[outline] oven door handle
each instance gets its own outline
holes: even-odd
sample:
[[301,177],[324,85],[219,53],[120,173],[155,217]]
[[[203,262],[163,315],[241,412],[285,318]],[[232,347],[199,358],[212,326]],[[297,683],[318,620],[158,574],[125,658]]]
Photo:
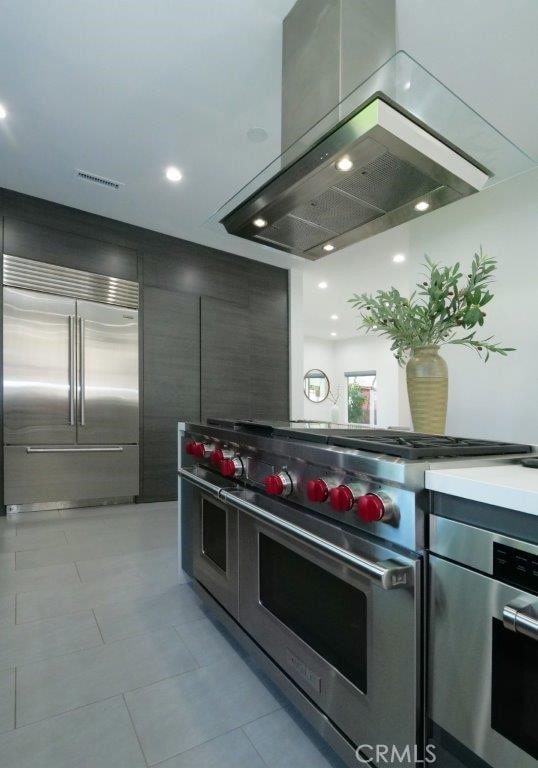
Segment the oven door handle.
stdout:
[[250,515],[288,533],[307,543],[352,566],[363,575],[386,590],[392,589],[409,585],[413,583],[413,567],[409,565],[403,565],[394,560],[374,561],[346,550],[332,543],[241,498],[228,491],[224,491],[221,497],[225,502]]
[[538,600],[527,597],[519,597],[504,606],[503,611],[503,621],[504,627],[514,632],[525,635],[531,639],[538,640]]
[[209,493],[217,498],[220,498],[222,493],[226,490],[232,490],[234,486],[230,485],[223,487],[217,485],[207,480],[203,477],[182,467],[178,469],[178,474],[188,481],[195,485],[199,488]]

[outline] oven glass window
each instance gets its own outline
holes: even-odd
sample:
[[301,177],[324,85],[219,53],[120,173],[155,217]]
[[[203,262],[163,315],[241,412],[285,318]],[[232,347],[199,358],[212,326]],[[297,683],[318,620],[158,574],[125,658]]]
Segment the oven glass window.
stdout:
[[263,605],[307,644],[337,669],[351,682],[366,694],[367,669],[366,646],[367,602],[365,594],[341,579],[272,539],[262,534],[259,538],[260,601]]
[[227,567],[227,534],[226,529],[227,523],[225,510],[218,506],[211,503],[204,499],[202,510],[202,550],[204,555],[208,558],[223,571],[225,572]]
[[503,625],[502,621],[493,618],[492,671],[492,700],[491,723],[493,728],[533,757],[538,759],[538,718],[537,713],[538,691],[538,642],[530,638],[507,629]]

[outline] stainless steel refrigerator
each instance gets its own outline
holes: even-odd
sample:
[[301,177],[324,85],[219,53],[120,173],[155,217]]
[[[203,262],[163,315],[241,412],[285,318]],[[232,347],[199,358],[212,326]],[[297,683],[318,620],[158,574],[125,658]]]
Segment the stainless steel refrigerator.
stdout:
[[[4,502],[8,511],[76,505],[134,497],[138,492],[139,379],[138,368],[138,309],[138,288],[136,284],[72,270],[4,256],[3,320],[4,388]],[[122,302],[131,306],[116,306]]]

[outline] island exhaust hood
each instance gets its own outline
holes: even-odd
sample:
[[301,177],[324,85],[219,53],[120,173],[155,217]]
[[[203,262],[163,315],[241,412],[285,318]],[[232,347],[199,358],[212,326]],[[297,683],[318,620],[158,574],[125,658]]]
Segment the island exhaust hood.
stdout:
[[223,222],[228,232],[312,259],[316,258],[405,222],[428,210],[437,208],[480,190],[488,180],[488,174],[384,101],[380,95],[261,188],[255,195],[226,217]]
[[[283,154],[228,203],[217,215],[228,233],[312,260],[408,221],[483,189],[499,172],[501,178],[533,166],[531,160],[404,52],[396,50],[395,0],[298,0],[284,23],[283,90]],[[334,62],[327,61],[328,51],[339,51]],[[311,128],[313,114],[319,121]]]

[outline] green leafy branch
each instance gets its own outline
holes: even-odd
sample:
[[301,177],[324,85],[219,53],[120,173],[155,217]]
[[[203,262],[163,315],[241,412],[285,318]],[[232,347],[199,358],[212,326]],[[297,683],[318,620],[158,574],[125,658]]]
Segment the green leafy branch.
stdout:
[[486,314],[484,308],[494,299],[489,287],[494,280],[494,273],[497,267],[496,260],[485,255],[481,250],[473,256],[469,274],[464,278],[459,262],[450,267],[438,265],[426,256],[424,279],[419,283],[409,298],[404,298],[396,288],[369,294],[354,294],[348,301],[359,311],[361,322],[357,329],[376,333],[391,340],[391,349],[400,364],[404,364],[417,347],[433,345],[456,344],[474,349],[481,358],[487,361],[492,353],[505,355],[515,348],[499,346],[491,337],[477,338],[477,327],[483,327]]

